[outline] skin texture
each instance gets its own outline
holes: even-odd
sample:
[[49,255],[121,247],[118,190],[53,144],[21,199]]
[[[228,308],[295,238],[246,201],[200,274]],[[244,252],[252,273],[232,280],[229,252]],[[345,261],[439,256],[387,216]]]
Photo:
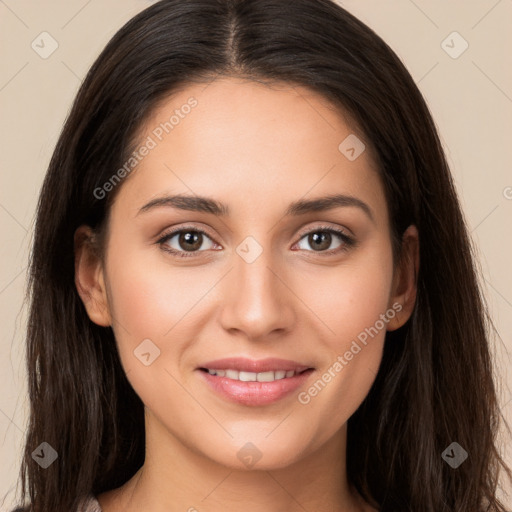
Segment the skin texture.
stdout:
[[[88,239],[91,233],[84,225],[77,232],[76,269],[76,284],[92,321],[114,330],[123,367],[131,384],[145,405],[146,437],[146,464],[121,488],[98,496],[104,512],[141,510],[256,511],[372,511],[348,485],[345,469],[346,423],[367,395],[379,368],[386,332],[406,323],[414,307],[418,261],[418,233],[413,225],[405,232],[402,266],[393,267],[389,220],[384,191],[367,143],[365,152],[351,162],[337,147],[351,133],[363,139],[353,124],[322,97],[304,88],[283,84],[271,86],[224,77],[209,84],[193,84],[164,100],[146,121],[138,138],[142,142],[192,96],[199,103],[159,140],[121,185],[110,213],[104,258],[97,258]],[[273,404],[253,407],[230,402],[214,393],[204,382],[197,368],[208,360],[234,356],[256,359],[275,357],[293,360],[316,368],[300,391],[306,390],[344,354],[360,333],[371,326],[395,304],[402,310],[383,327],[308,404],[298,402],[297,391]],[[223,217],[162,206],[140,211],[150,201],[171,194],[204,195],[228,205],[231,215]],[[348,206],[294,216],[284,216],[289,203],[336,193],[354,196],[369,206],[373,220],[360,207]],[[172,228],[205,229],[200,248],[184,259],[164,251],[165,246],[184,251],[191,246],[178,245],[179,235],[161,245],[157,241]],[[335,233],[326,249],[316,250],[306,234],[327,228],[340,228],[357,243],[328,256],[325,251],[345,246]],[[134,356],[134,349],[147,338],[160,348],[160,356],[147,367]],[[236,251],[248,236],[255,238],[263,252],[250,264]],[[262,458],[249,468],[236,455],[248,441],[258,448]]]

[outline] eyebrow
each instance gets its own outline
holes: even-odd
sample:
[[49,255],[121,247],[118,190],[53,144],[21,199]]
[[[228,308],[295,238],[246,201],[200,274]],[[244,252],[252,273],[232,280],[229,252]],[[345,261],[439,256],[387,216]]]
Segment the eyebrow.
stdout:
[[[230,216],[230,210],[228,206],[211,198],[196,195],[192,196],[188,195],[173,195],[171,196],[165,196],[153,199],[142,207],[137,214],[143,213],[158,207],[171,207],[183,210],[207,213],[222,217]],[[287,216],[297,216],[312,212],[326,211],[332,209],[340,207],[356,207],[360,209],[374,222],[374,217],[371,208],[363,201],[353,196],[340,194],[335,194],[308,200],[302,199],[291,203],[288,207],[284,215]]]

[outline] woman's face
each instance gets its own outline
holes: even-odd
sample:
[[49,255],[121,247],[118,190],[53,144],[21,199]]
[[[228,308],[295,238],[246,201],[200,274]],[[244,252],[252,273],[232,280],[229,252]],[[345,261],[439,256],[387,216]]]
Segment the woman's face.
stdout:
[[[113,327],[124,369],[131,384],[146,406],[147,421],[158,431],[203,456],[227,466],[269,468],[283,467],[319,449],[335,436],[367,395],[379,368],[386,329],[394,329],[406,321],[408,296],[393,269],[389,219],[383,188],[368,148],[363,146],[361,135],[322,97],[304,88],[282,84],[279,89],[252,82],[224,78],[207,85],[192,85],[163,102],[146,123],[140,135],[135,167],[123,181],[110,213],[104,266],[97,269],[88,313],[95,322]],[[78,273],[78,281],[89,282],[86,269]],[[267,359],[282,359],[267,365],[257,363]],[[240,358],[246,361],[217,362],[227,358]],[[211,376],[206,369],[222,371]]]

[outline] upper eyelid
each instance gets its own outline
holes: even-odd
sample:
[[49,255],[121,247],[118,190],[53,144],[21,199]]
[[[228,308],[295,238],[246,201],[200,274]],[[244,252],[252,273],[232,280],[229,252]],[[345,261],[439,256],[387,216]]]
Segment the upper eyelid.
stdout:
[[351,238],[352,236],[348,229],[340,226],[335,227],[327,225],[320,225],[318,226],[309,228],[305,228],[299,232],[298,236],[301,238],[306,235],[318,231],[333,231],[334,233],[339,235],[340,230],[346,237]]
[[184,227],[180,227],[176,229],[171,229],[168,231],[164,230],[164,232],[157,237],[157,240],[169,239],[182,232],[189,232],[194,231],[199,232],[206,235],[214,242],[214,237],[210,235],[206,229],[195,226],[186,226]]

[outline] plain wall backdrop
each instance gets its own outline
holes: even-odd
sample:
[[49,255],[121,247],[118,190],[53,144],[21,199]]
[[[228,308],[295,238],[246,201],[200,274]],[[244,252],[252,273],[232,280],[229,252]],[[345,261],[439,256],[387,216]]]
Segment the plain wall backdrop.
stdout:
[[[512,274],[511,270],[512,234],[512,65],[508,56],[512,43],[512,0],[489,0],[458,2],[415,0],[348,0],[340,3],[379,34],[403,60],[426,99],[439,129],[465,213],[468,226],[480,257],[485,293],[499,336],[493,344],[502,410],[512,426],[512,378],[508,370],[512,348]],[[28,401],[23,349],[27,313],[23,301],[35,208],[40,187],[56,141],[82,79],[106,43],[127,20],[153,2],[138,0],[50,0],[38,3],[25,0],[0,0],[0,49],[2,61],[0,72],[0,130],[2,145],[0,156],[0,336],[0,510],[9,510],[13,503],[26,424]],[[512,465],[512,451],[509,437],[503,437],[508,463]]]

